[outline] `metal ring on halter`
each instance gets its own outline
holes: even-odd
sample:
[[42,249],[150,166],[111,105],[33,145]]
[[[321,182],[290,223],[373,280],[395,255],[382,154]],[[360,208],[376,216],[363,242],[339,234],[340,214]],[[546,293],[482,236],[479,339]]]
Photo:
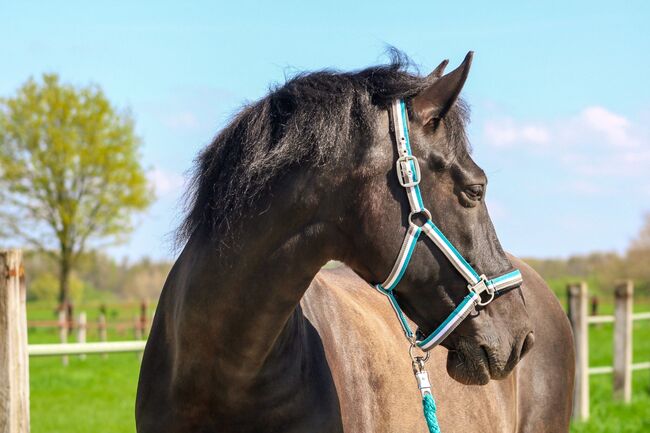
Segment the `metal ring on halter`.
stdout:
[[426,208],[422,208],[422,210],[418,211],[412,211],[409,213],[408,220],[409,224],[414,227],[422,227],[413,222],[413,221],[412,217],[418,214],[422,214],[427,217],[428,221],[432,219],[430,212]]
[[426,362],[430,358],[431,352],[429,351],[425,352],[425,356],[424,357],[414,356],[413,353],[413,348],[418,347],[414,340],[413,339],[409,348],[409,355],[413,362]]

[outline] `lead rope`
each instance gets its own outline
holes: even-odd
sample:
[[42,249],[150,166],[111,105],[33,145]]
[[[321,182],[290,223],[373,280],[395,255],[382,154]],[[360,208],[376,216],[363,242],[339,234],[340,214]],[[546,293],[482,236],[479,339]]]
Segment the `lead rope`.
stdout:
[[420,356],[413,356],[413,348],[417,346],[413,342],[409,350],[409,354],[412,360],[412,367],[422,398],[423,410],[424,416],[429,432],[430,433],[441,433],[436,413],[437,409],[433,395],[431,391],[431,386],[428,373],[425,369],[425,365],[430,355],[429,351],[424,357]]

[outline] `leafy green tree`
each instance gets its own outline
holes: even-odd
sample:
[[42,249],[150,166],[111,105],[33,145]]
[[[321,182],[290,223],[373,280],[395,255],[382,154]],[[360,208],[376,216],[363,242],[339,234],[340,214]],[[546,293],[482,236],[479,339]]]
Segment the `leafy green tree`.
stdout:
[[[42,273],[32,280],[28,287],[27,296],[30,301],[36,300],[41,301],[54,301],[57,299],[58,295],[57,287],[59,283],[57,276],[49,273]],[[70,277],[70,295],[71,301],[77,304],[83,300],[85,288],[84,282],[81,280],[73,273]]]
[[145,210],[152,201],[152,192],[148,185],[145,172],[140,162],[140,141],[134,131],[134,122],[129,113],[120,111],[113,107],[101,89],[95,86],[77,88],[61,83],[57,75],[44,74],[40,83],[30,78],[12,97],[0,100],[0,221],[5,230],[4,236],[22,239],[32,246],[52,256],[58,264],[58,297],[62,304],[70,301],[70,277],[78,259],[89,245],[98,246],[100,242],[117,242],[132,229],[134,212]]
[[33,279],[28,286],[27,295],[27,301],[55,301],[57,297],[58,278],[54,275],[49,273],[42,273]]

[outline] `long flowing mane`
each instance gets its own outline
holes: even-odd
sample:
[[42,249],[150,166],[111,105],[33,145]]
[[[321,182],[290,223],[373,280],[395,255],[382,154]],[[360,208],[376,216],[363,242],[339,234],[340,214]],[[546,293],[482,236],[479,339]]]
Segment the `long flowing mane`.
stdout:
[[[397,50],[391,50],[391,62],[354,72],[340,72],[328,70],[296,75],[283,85],[274,87],[266,97],[243,108],[233,119],[196,158],[186,202],[186,215],[177,232],[177,245],[183,244],[198,228],[209,235],[220,232],[230,218],[237,218],[268,188],[293,166],[307,164],[314,166],[325,164],[332,158],[337,158],[347,149],[353,134],[372,133],[377,107],[384,108],[394,99],[412,97],[427,85],[428,79],[410,71],[412,65],[408,58]],[[447,116],[446,120],[450,141],[466,149],[467,143],[464,132],[464,125],[468,116],[467,106],[461,100]]]

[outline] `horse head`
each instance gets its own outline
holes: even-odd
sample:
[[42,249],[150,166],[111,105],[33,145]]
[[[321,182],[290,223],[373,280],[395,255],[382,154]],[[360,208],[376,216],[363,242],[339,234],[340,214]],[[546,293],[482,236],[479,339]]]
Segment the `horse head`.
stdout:
[[[354,171],[360,173],[353,208],[345,226],[354,244],[354,254],[347,256],[347,263],[368,282],[377,283],[383,281],[395,261],[406,229],[413,225],[423,226],[426,220],[433,221],[471,267],[490,278],[511,271],[513,267],[500,244],[486,207],[487,178],[484,172],[472,159],[465,129],[468,113],[465,103],[458,98],[469,72],[472,56],[470,52],[462,64],[455,70],[443,76],[446,61],[423,80],[416,92],[403,98],[412,152],[419,162],[418,179],[422,202],[427,205],[428,212],[413,212],[406,194],[396,175],[396,162],[400,156],[390,129],[398,127],[388,111],[378,109],[371,143],[367,144],[362,158],[356,159]],[[491,379],[504,379],[534,343],[532,328],[526,309],[524,294],[520,287],[503,294],[484,306],[477,306],[441,344],[449,350],[447,368],[450,375],[460,382],[470,384],[485,384]],[[409,318],[418,325],[420,333],[426,335],[437,329],[468,294],[468,285],[441,250],[427,238],[416,244],[410,256],[410,263],[392,294]]]

